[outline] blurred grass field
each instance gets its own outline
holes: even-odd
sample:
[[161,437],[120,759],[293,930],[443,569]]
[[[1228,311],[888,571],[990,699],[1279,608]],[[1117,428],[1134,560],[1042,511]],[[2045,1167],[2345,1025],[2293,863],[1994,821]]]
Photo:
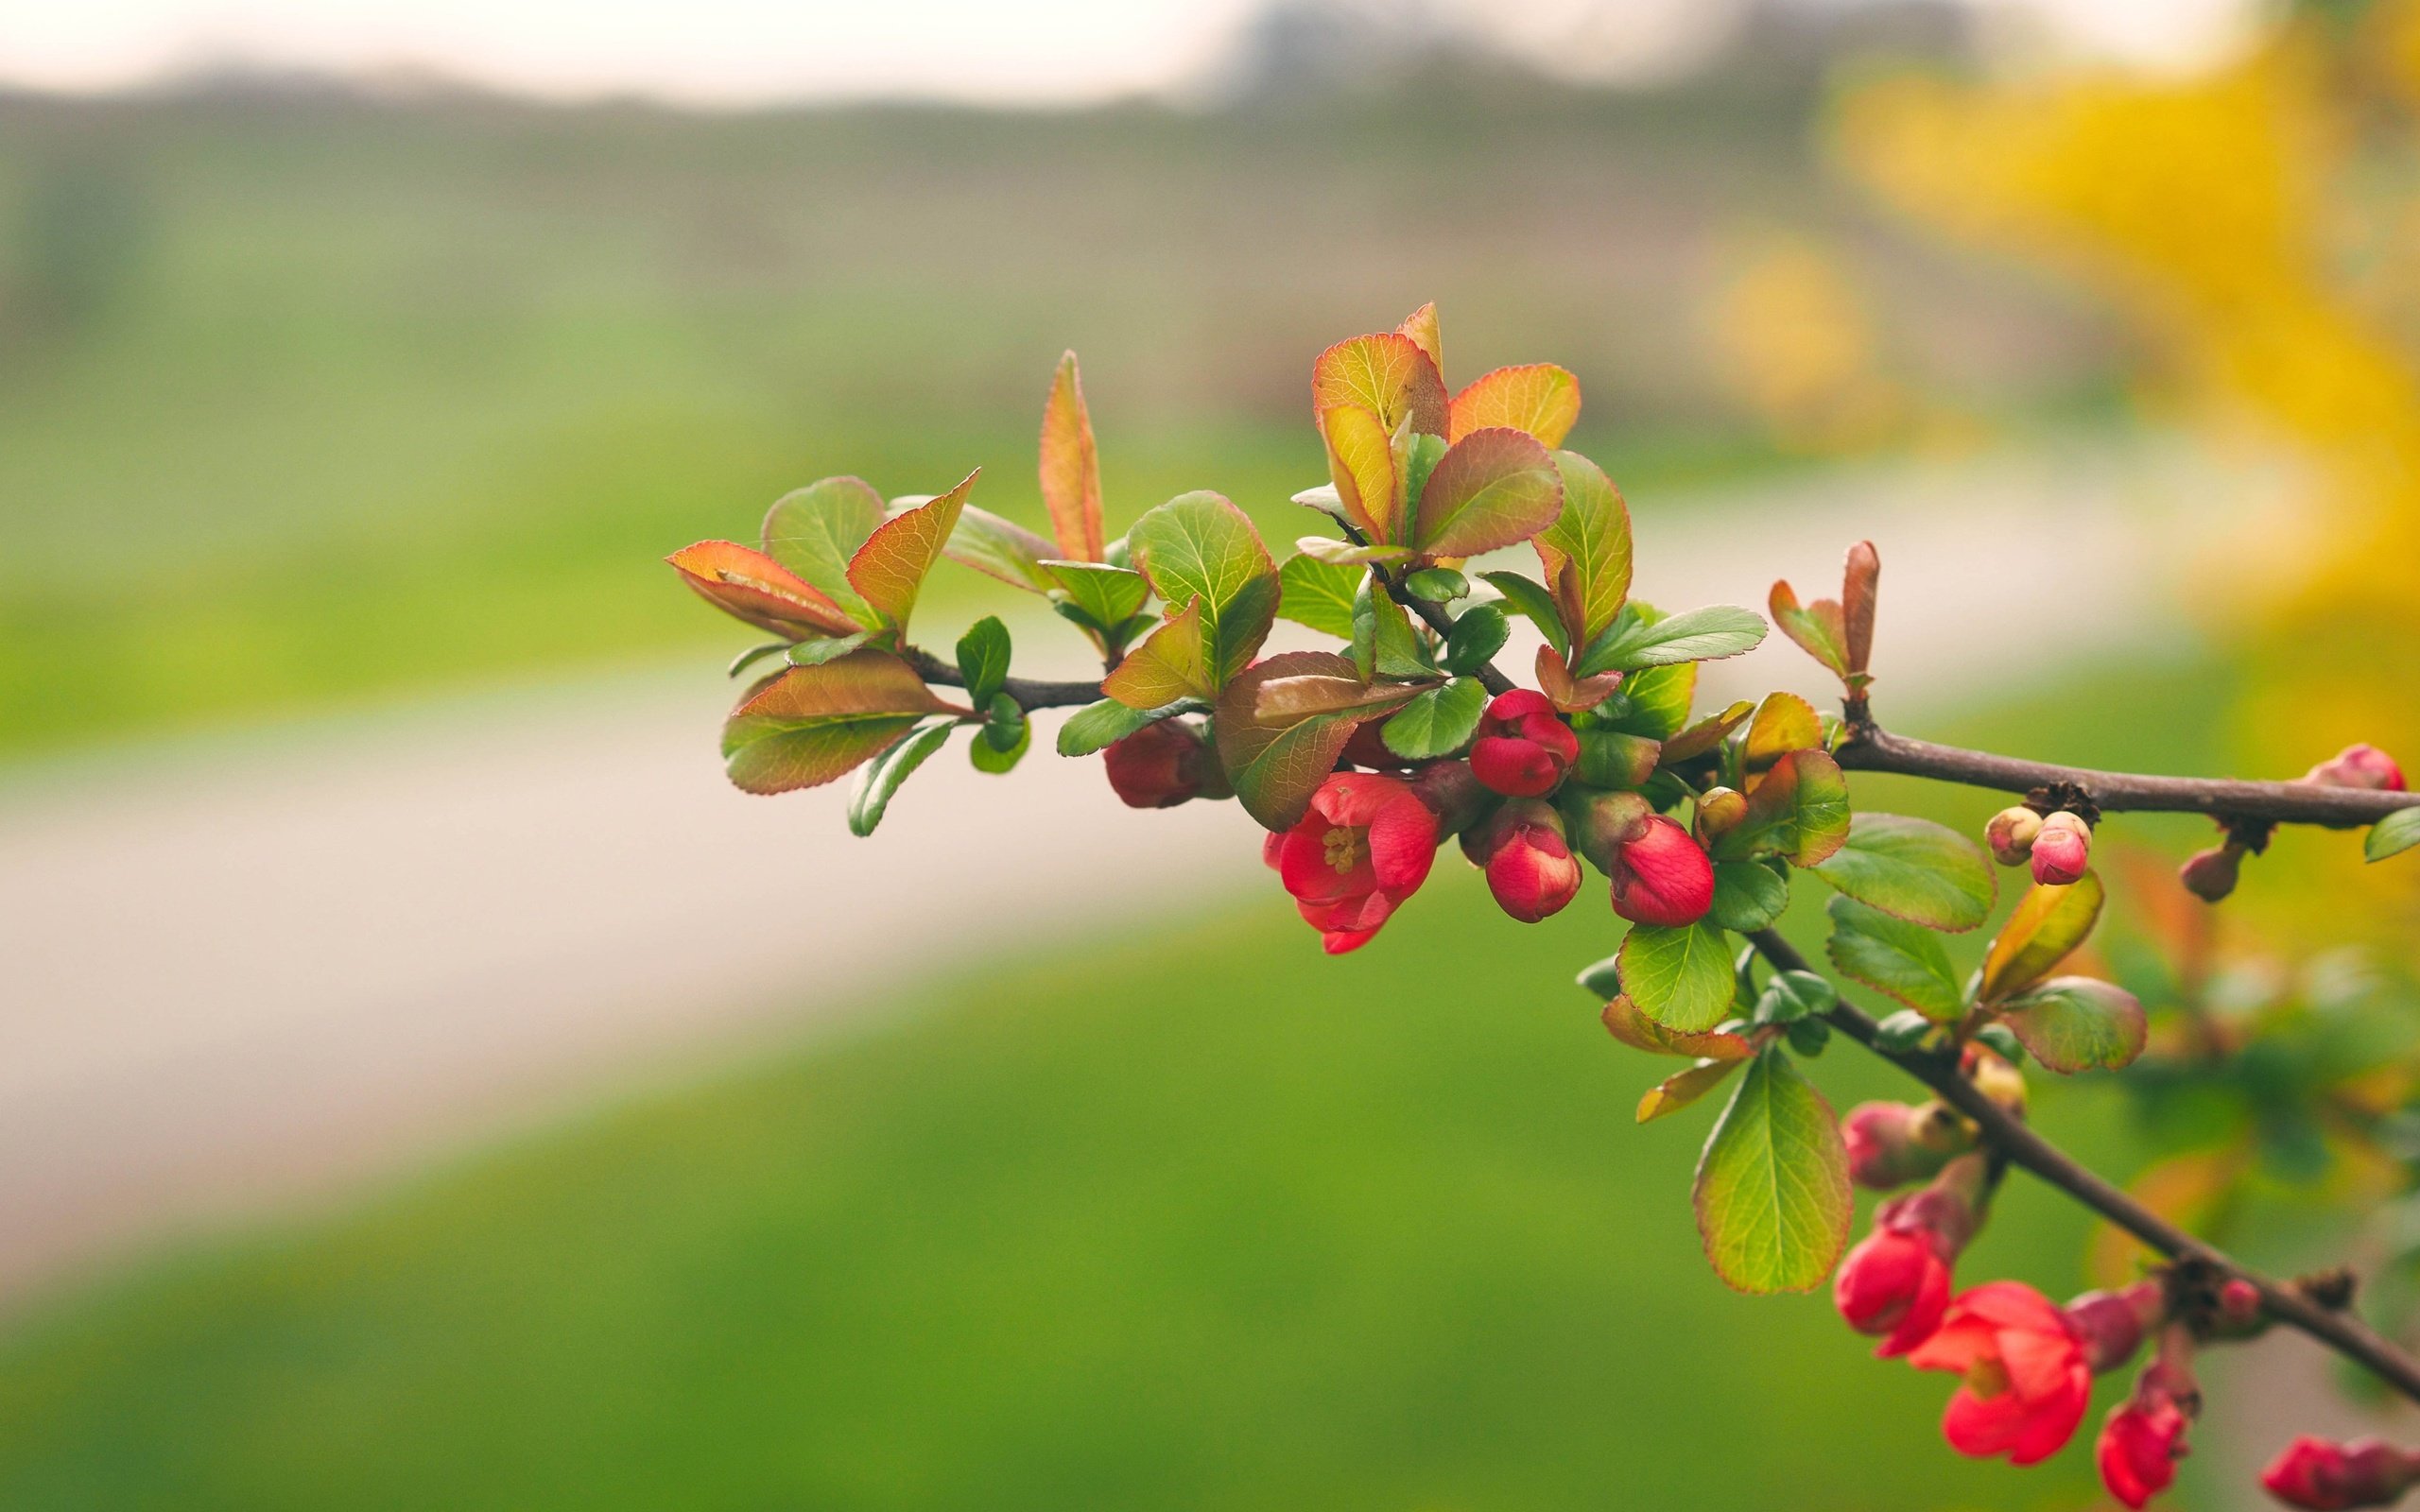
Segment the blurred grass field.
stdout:
[[[1750,1299],[1724,1291],[1699,1255],[1685,1192],[1711,1108],[1634,1129],[1631,1106],[1664,1066],[1612,1043],[1569,976],[1618,937],[1595,888],[1561,918],[1526,929],[1486,908],[1468,871],[1443,863],[1429,891],[1368,951],[1328,961],[1271,886],[1132,942],[1074,939],[903,993],[858,1038],[601,1113],[382,1194],[332,1219],[291,1222],[156,1262],[23,1315],[0,1349],[0,1504],[79,1508],[980,1506],[2024,1508],[2083,1504],[2092,1477],[2083,1450],[2024,1474],[1949,1454],[1932,1426],[1948,1383],[1867,1359],[1821,1297]],[[2201,768],[2217,760],[2222,671],[2194,665],[2082,682],[2058,700],[2004,709],[1954,732],[1974,739],[2025,733],[2046,757]],[[1965,1269],[2074,1290],[2086,1229],[2078,1210],[2017,1177]],[[2122,1174],[2134,1158],[2116,1099],[2083,1082],[2045,1091],[2040,1122],[2088,1159]],[[1976,825],[1993,800],[1860,777],[1858,800]],[[1876,1064],[1840,1045],[1812,1068],[1838,1106],[1898,1090]],[[1805,882],[1792,929],[1813,938],[1824,888]],[[2122,691],[2139,718],[2096,718]]]

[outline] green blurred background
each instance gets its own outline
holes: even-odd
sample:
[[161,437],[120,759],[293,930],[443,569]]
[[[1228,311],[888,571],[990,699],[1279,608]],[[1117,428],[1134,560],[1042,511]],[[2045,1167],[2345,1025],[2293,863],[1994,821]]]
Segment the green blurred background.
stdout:
[[[983,464],[977,503],[1038,524],[1031,437],[1053,360],[1081,352],[1115,528],[1181,489],[1219,488],[1288,541],[1291,492],[1322,474],[1302,389],[1318,347],[1439,301],[1451,372],[1550,359],[1580,373],[1588,401],[1579,435],[1649,520],[1700,525],[1806,481],[1950,457],[1983,469],[2173,437],[2236,462],[2198,423],[2244,401],[2195,365],[2192,334],[2261,304],[2141,300],[2121,226],[2021,235],[1927,195],[1883,110],[1892,88],[2187,91],[2264,68],[2300,31],[2255,32],[2148,80],[1952,4],[1754,6],[1685,65],[1615,83],[1551,77],[1434,12],[1299,3],[1251,17],[1178,95],[1013,111],[930,101],[686,110],[635,99],[547,104],[453,83],[220,70],[122,93],[0,93],[0,846],[107,809],[117,771],[199,802],[284,730],[411,730],[424,713],[618,696],[676,668],[701,685],[744,637],[677,589],[657,558],[695,538],[748,535],[772,497],[834,472],[927,492]],[[1362,955],[1325,962],[1274,889],[1221,873],[1181,907],[1110,930],[1055,917],[1030,947],[934,952],[959,919],[903,914],[885,986],[855,987],[846,1036],[774,1028],[695,1060],[591,1068],[493,1147],[405,1141],[311,1186],[299,1207],[64,1249],[9,1292],[0,1356],[0,1505],[49,1508],[564,1507],[2070,1507],[2095,1504],[2083,1451],[2027,1475],[1950,1456],[1932,1427],[1943,1383],[1870,1361],[1820,1300],[1727,1294],[1697,1254],[1685,1188],[1704,1116],[1630,1127],[1651,1064],[1607,1041],[1569,974],[1614,943],[1600,908],[1523,932],[1443,866],[1431,897]],[[2193,771],[2308,764],[2345,739],[2313,716],[2274,739],[2296,593],[2329,580],[2317,488],[2290,501],[2299,576],[2256,600],[2209,566],[2184,634],[2120,638],[1922,708],[1929,729],[2063,759]],[[1973,1262],[2064,1292],[2079,1284],[2083,1220],[2020,1184]],[[785,892],[693,936],[699,991],[712,991],[718,936],[800,930],[796,992],[816,992],[818,897],[850,879],[821,854]],[[2045,1123],[2122,1175],[2143,1158],[2113,1098],[2080,1088],[2047,1098]],[[1973,826],[1989,800],[1875,788],[1859,799]],[[944,566],[932,613],[955,625],[993,606],[980,579]],[[1889,1085],[1840,1052],[1817,1068],[1841,1107]],[[2363,669],[2365,734],[2412,684],[2390,664]],[[2262,454],[2327,455],[2275,404]],[[2375,177],[2343,203],[2383,218],[2404,187]],[[2238,1493],[2196,1460],[2185,1491],[2216,1507]],[[1978,612],[2039,619],[2022,585]],[[2390,336],[2402,305],[2352,306]],[[2308,121],[2251,114],[2287,144]],[[2300,1255],[2289,1224],[2254,1248]]]

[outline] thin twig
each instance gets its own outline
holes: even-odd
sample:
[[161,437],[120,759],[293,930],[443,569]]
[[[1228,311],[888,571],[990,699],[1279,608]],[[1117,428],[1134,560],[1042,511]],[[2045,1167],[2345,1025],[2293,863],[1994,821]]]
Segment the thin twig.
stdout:
[[[2323,1308],[2298,1288],[2264,1276],[2160,1217],[2120,1189],[2081,1164],[1979,1090],[1950,1057],[1932,1053],[1890,1051],[1877,1044],[1876,1022],[1844,1002],[1826,1015],[1833,1026],[1913,1076],[1978,1126],[1982,1138],[2013,1162],[2102,1215],[2166,1257],[2195,1261],[2254,1285],[2269,1314],[2368,1368],[2409,1399],[2420,1403],[2420,1364],[2348,1313]],[[1770,927],[1749,935],[1750,942],[1779,971],[1808,971],[1806,958]]]
[[[1087,706],[1106,696],[1098,681],[1030,679],[1011,677],[1004,679],[1003,690],[1024,709]],[[925,681],[963,689],[966,680],[956,665],[920,648],[908,646],[904,657]]]
[[2022,795],[2065,784],[2080,789],[2102,811],[2202,813],[2219,818],[2313,824],[2335,829],[2369,825],[2398,810],[2420,804],[2420,793],[2340,788],[2307,782],[2201,779],[2121,773],[2028,761],[1898,736],[1867,721],[1855,724],[1835,756],[1843,768],[1914,776]]

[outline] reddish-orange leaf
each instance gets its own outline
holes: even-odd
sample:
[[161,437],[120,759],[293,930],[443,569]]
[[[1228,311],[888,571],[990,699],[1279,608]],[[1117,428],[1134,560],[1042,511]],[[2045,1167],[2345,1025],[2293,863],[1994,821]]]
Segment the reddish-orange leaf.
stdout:
[[1446,432],[1449,401],[1437,367],[1414,338],[1397,332],[1354,337],[1324,350],[1315,361],[1313,389],[1315,416],[1340,404],[1356,404],[1376,415],[1382,431],[1390,435],[1408,416],[1414,431],[1442,436]]
[[861,628],[832,599],[764,553],[728,541],[707,541],[691,545],[666,558],[686,583],[710,602],[745,622],[790,639],[854,634]]
[[1535,438],[1512,428],[1494,427],[1474,433],[1452,445],[1436,463],[1422,492],[1411,544],[1433,558],[1472,556],[1522,541],[1558,522],[1563,503],[1563,485],[1550,455]]
[[1716,1061],[1747,1059],[1754,1054],[1756,1047],[1740,1035],[1720,1031],[1688,1032],[1670,1029],[1646,1017],[1625,994],[1609,1000],[1601,1017],[1605,1027],[1619,1042],[1649,1053],[1703,1057]]
[[950,541],[969,491],[979,473],[979,468],[946,493],[899,513],[878,527],[851,559],[847,570],[850,582],[890,627],[905,629],[925,576]]
[[1581,408],[1581,391],[1575,375],[1552,363],[1499,368],[1481,376],[1453,397],[1450,404],[1450,439],[1458,440],[1478,429],[1500,426],[1527,432],[1549,448],[1559,447],[1576,421]]
[[1096,440],[1080,384],[1076,353],[1069,350],[1060,361],[1046,404],[1041,431],[1039,472],[1042,496],[1047,507],[1063,559],[1100,561],[1104,549],[1102,508]]
[[829,782],[890,746],[928,714],[967,713],[938,698],[907,663],[885,651],[860,650],[829,662],[789,669],[751,693],[726,722],[722,744],[731,781],[746,792],[770,794]]
[[1850,675],[1846,631],[1841,606],[1834,600],[1820,599],[1802,607],[1789,582],[1776,580],[1768,598],[1771,619],[1787,636],[1818,662],[1844,679]]
[[1393,462],[1390,436],[1375,414],[1358,404],[1345,404],[1322,411],[1320,421],[1333,482],[1346,514],[1374,543],[1384,544],[1397,541],[1402,511],[1402,483]]
[[1869,668],[1876,617],[1879,570],[1878,554],[1870,541],[1855,543],[1846,554],[1843,586],[1843,628],[1848,669],[1852,676],[1866,674]]
[[1539,688],[1557,708],[1566,713],[1579,713],[1598,706],[1617,690],[1623,675],[1618,672],[1600,674],[1585,679],[1574,679],[1564,659],[1550,644],[1540,644],[1535,655],[1534,667]]
[[1442,352],[1442,336],[1436,305],[1430,301],[1413,312],[1398,328],[1398,333],[1409,337],[1420,348],[1442,377],[1443,367]]
[[1767,771],[1788,751],[1817,747],[1823,744],[1822,721],[1811,704],[1796,695],[1779,692],[1768,695],[1756,708],[1747,732],[1742,752],[1744,770],[1751,775]]
[[1120,661],[1101,684],[1103,694],[1137,711],[1156,710],[1186,696],[1214,697],[1218,689],[1210,669],[1201,626],[1202,600],[1197,596],[1179,613],[1155,627],[1150,636]]

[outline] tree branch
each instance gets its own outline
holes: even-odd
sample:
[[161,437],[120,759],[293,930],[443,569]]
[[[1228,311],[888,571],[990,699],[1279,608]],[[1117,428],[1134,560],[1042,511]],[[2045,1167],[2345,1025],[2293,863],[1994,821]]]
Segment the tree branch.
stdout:
[[[1442,607],[1412,594],[1382,571],[1378,576],[1395,601],[1419,617],[1442,637],[1450,633],[1452,622]],[[1475,674],[1492,696],[1512,690],[1513,682],[1496,668],[1492,660],[1478,666]]]
[[[1098,681],[1030,679],[1011,677],[1005,679],[1002,687],[1019,706],[1028,711],[1042,708],[1087,706],[1106,696]],[[904,652],[905,659],[925,682],[963,688],[966,680],[956,665],[920,648],[909,645]]]
[[[1977,1125],[1983,1138],[2009,1160],[2102,1215],[2168,1258],[2200,1262],[2225,1277],[2243,1279],[2256,1288],[2269,1314],[2369,1369],[2407,1398],[2420,1403],[2420,1365],[2349,1313],[2322,1307],[2298,1287],[2265,1277],[2165,1220],[2120,1189],[2069,1157],[2026,1123],[1985,1095],[1959,1069],[1955,1059],[1935,1053],[1889,1051],[1877,1044],[1876,1022],[1844,1002],[1825,1016],[1833,1026],[1917,1079]],[[1747,936],[1758,952],[1779,971],[1809,971],[1808,961],[1773,929],[1766,928]]]
[[2352,828],[2371,824],[2398,810],[2420,804],[2420,794],[2330,787],[2313,783],[2201,779],[2119,773],[2027,761],[1893,735],[1868,720],[1851,723],[1848,739],[1834,754],[1842,768],[1901,774],[2019,794],[2065,784],[2083,790],[2101,811],[2201,813],[2217,818],[2312,824],[2334,828]]

